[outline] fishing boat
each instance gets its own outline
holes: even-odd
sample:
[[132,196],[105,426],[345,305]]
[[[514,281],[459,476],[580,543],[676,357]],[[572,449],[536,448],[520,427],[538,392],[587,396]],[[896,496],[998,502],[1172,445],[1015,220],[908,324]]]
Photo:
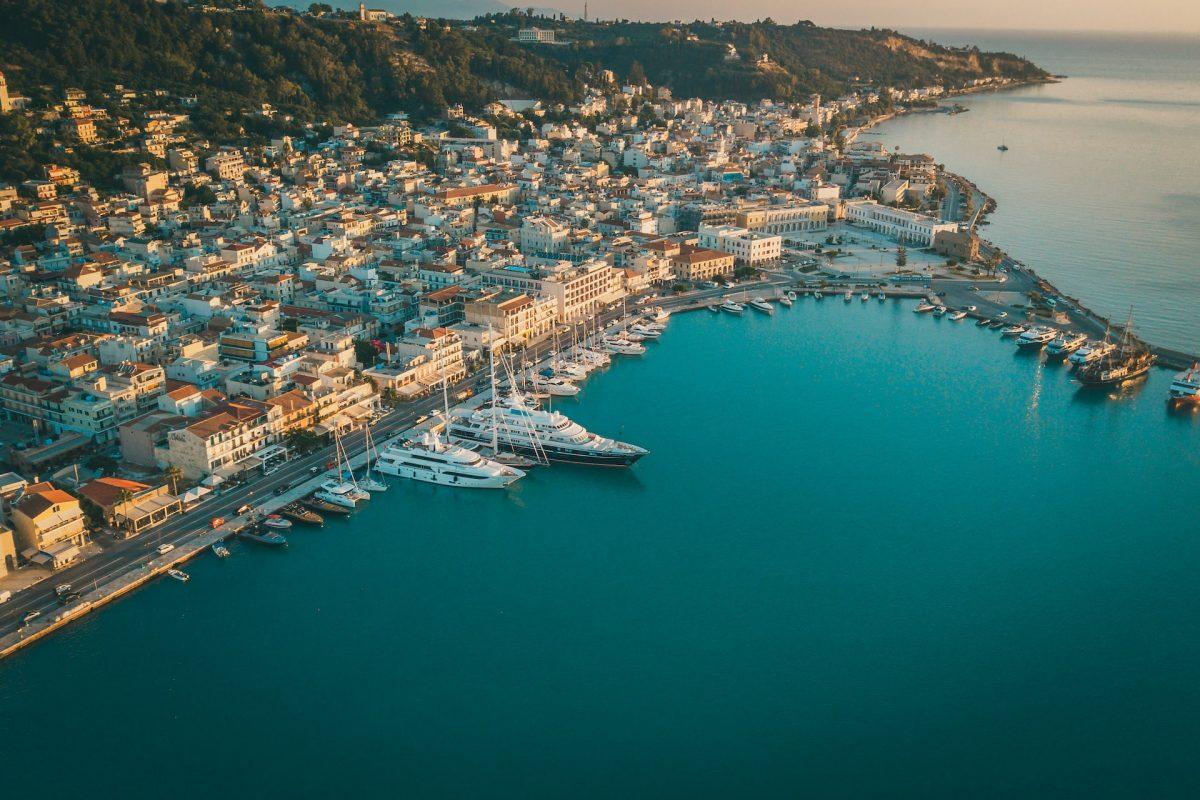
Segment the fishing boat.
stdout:
[[231,554],[228,548],[221,542],[216,542],[211,547],[212,552],[219,558],[228,558]]
[[756,310],[768,314],[774,314],[774,307],[762,297],[755,297],[749,301],[749,305]]
[[339,515],[347,515],[353,510],[353,506],[348,506],[337,504],[318,498],[315,494],[303,501],[304,506],[314,512]]
[[295,522],[312,525],[320,526],[324,524],[324,519],[317,513],[305,508],[301,503],[291,503],[279,509],[280,514]]
[[721,308],[724,311],[735,314],[741,314],[745,311],[745,306],[731,299],[722,303]]
[[287,545],[287,540],[285,536],[277,531],[265,529],[246,528],[238,532],[238,536],[247,540],[268,546],[278,547]]
[[1168,394],[1171,402],[1182,405],[1200,402],[1200,365],[1194,362],[1190,368],[1175,375],[1172,383],[1168,390]]
[[262,520],[262,524],[267,527],[280,530],[286,530],[292,527],[291,521],[278,514],[269,514]]
[[190,580],[190,576],[185,572],[179,569],[174,568],[167,570],[167,574],[174,579],[181,582],[186,582]]

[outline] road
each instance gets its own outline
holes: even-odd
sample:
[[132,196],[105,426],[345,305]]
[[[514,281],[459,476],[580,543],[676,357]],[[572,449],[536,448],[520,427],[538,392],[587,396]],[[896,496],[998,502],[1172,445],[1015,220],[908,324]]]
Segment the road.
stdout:
[[[68,582],[76,592],[86,592],[119,576],[157,556],[159,544],[179,545],[207,530],[212,517],[234,518],[238,508],[247,503],[258,505],[263,498],[271,499],[277,487],[294,485],[313,479],[312,467],[323,469],[332,452],[331,446],[286,462],[270,475],[259,477],[231,491],[221,494],[174,518],[153,531],[131,539],[115,541],[101,552],[62,570],[14,596],[12,600],[0,606],[0,637],[22,628],[25,614],[36,610],[42,619],[52,617],[62,607],[52,587]],[[432,396],[392,410],[370,427],[375,441],[382,441],[413,426],[417,418],[428,415],[441,404],[440,392]],[[737,286],[733,290],[720,288],[661,298],[655,302],[669,309],[723,296],[776,288],[792,283],[790,277],[779,275],[771,280]],[[342,443],[350,457],[360,454],[365,449],[364,432],[358,429],[343,437]],[[550,355],[554,348],[552,338],[529,348],[528,354],[535,362]],[[602,327],[621,317],[622,309],[618,306],[599,314],[595,320]],[[466,377],[452,388],[452,393],[472,385],[479,379],[479,372]],[[568,349],[569,342],[559,349]]]

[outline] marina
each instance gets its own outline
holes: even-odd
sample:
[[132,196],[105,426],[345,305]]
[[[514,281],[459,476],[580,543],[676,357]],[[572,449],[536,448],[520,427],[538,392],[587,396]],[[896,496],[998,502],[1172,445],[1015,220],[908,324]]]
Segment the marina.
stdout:
[[[1152,747],[1131,755],[1106,728],[1137,729],[1146,707],[1173,702],[1200,664],[1188,642],[1197,552],[1171,523],[1190,513],[1193,476],[1180,469],[1200,446],[1196,416],[1163,412],[1170,371],[1111,395],[1080,389],[1067,368],[998,348],[996,332],[916,317],[903,303],[805,304],[775,315],[676,314],[652,359],[621,359],[589,378],[585,393],[554,405],[587,429],[611,433],[653,451],[631,470],[537,469],[502,492],[471,492],[405,479],[345,517],[327,519],[328,535],[296,536],[285,554],[239,541],[230,559],[196,558],[185,588],[164,580],[0,664],[0,701],[10,714],[27,714],[53,688],[78,714],[110,714],[114,705],[66,675],[68,670],[104,674],[123,711],[110,717],[111,733],[77,755],[94,792],[116,793],[125,780],[100,767],[133,741],[147,759],[166,759],[196,774],[183,796],[204,796],[224,781],[204,766],[238,760],[241,745],[217,734],[231,725],[260,744],[241,788],[270,794],[281,784],[270,763],[288,763],[287,785],[318,793],[345,791],[345,779],[293,755],[297,745],[278,736],[278,719],[290,714],[311,747],[333,757],[370,747],[419,757],[378,760],[373,775],[419,794],[447,786],[443,764],[455,764],[452,788],[508,794],[534,782],[563,793],[606,750],[606,795],[643,796],[668,777],[644,770],[644,740],[612,748],[612,737],[645,730],[660,748],[689,748],[695,739],[672,721],[700,716],[744,746],[730,770],[670,775],[671,786],[687,794],[735,794],[751,780],[774,796],[800,783],[859,796],[885,796],[913,769],[913,756],[877,771],[855,770],[864,752],[881,758],[918,713],[938,730],[923,761],[940,766],[952,791],[1013,779],[993,757],[1018,716],[1025,746],[1056,754],[1007,787],[1063,793],[1140,785],[1147,770],[1190,754],[1185,720],[1153,732]],[[714,420],[764,419],[780,395],[823,424],[742,425],[737,446],[712,459],[715,438],[696,435]],[[213,662],[270,672],[275,692],[209,678]],[[1125,502],[1113,512],[1062,514],[1062,463],[1075,464],[1073,508],[1087,508],[1119,493]],[[744,511],[781,500],[805,512],[774,525],[746,525]],[[1085,752],[1105,767],[1064,777],[1061,761]],[[863,717],[844,713],[863,701],[864,687],[893,699]],[[840,475],[872,490],[857,504],[829,486]],[[893,482],[896,467],[920,470],[921,491]],[[808,743],[779,761],[761,741]],[[1169,658],[1145,659],[1128,645],[1152,641]],[[534,674],[556,691],[531,698],[525,689]],[[883,380],[888,397],[863,398],[862,386]],[[938,459],[913,460],[931,442],[944,445]],[[929,524],[930,499],[953,525]],[[733,703],[716,691],[731,681],[740,687]],[[570,533],[546,520],[580,518]],[[947,700],[947,692],[980,699],[968,706]],[[431,720],[426,726],[396,726],[396,718]],[[397,683],[423,686],[423,692],[394,692]],[[901,667],[920,661],[920,676]]]

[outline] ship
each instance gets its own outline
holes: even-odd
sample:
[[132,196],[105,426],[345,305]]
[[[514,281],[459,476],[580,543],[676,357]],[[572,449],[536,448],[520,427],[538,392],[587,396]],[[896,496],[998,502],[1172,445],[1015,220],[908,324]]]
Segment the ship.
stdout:
[[1156,357],[1147,346],[1135,337],[1132,332],[1132,312],[1125,326],[1120,340],[1111,351],[1092,361],[1081,365],[1077,373],[1077,378],[1084,386],[1119,386],[1145,377],[1155,362]]
[[1200,364],[1194,363],[1189,369],[1179,373],[1175,376],[1168,392],[1171,402],[1179,404],[1190,404],[1200,402]]

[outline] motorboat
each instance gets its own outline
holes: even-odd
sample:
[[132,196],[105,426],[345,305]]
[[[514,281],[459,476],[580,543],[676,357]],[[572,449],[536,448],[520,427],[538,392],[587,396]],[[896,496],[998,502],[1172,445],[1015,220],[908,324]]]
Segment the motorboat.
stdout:
[[947,315],[947,310],[945,306],[940,305],[936,305],[932,312],[933,316],[937,317],[941,317]]
[[815,291],[813,296],[816,300],[820,300],[823,299],[823,293],[819,291]]
[[316,512],[308,509],[299,503],[291,503],[278,510],[280,514],[295,522],[299,522],[305,524],[321,526],[325,520]]
[[777,299],[780,304],[785,307],[792,307],[794,301],[786,295],[780,295]]
[[721,309],[720,305],[714,304],[708,304],[707,309],[711,312],[716,313],[720,313]]
[[391,445],[381,452],[377,468],[382,473],[434,484],[467,488],[504,488],[525,475],[525,471],[488,458],[473,450],[443,441],[435,431],[429,429],[418,442],[405,442]]
[[749,301],[749,305],[756,310],[769,314],[774,314],[774,307],[762,297],[755,297]]
[[628,329],[631,333],[636,334],[644,338],[655,339],[659,338],[661,335],[661,331],[657,329],[648,327],[642,324],[634,324]]
[[167,570],[167,574],[174,579],[181,582],[186,582],[190,580],[190,576],[185,572],[175,568]]
[[535,390],[554,396],[576,396],[580,390],[578,386],[552,373],[548,375],[543,372],[533,374],[532,383]]
[[798,294],[794,291],[789,291],[784,295],[789,301],[794,302],[798,299]]
[[967,317],[967,312],[961,310],[957,310],[948,314],[949,318],[953,321],[960,321]]
[[870,296],[869,291],[865,291],[861,293],[861,301],[865,303],[869,300]]
[[287,546],[287,540],[285,536],[277,531],[266,529],[247,528],[238,532],[239,537],[261,544],[274,547]]
[[744,305],[731,299],[725,301],[721,306],[722,310],[730,313],[739,314],[743,313],[745,309]]
[[503,449],[537,460],[603,466],[630,466],[647,453],[645,449],[593,434],[561,413],[535,408],[515,388],[507,398],[471,412],[460,412],[450,420],[448,434],[458,439],[492,445],[495,451]]
[[1171,401],[1181,404],[1188,403],[1195,403],[1200,401],[1200,365],[1193,363],[1190,368],[1175,375],[1172,383],[1168,390],[1168,394]]
[[1056,329],[1044,326],[1033,326],[1019,335],[1016,342],[1017,346],[1026,349],[1040,349],[1056,338],[1059,332]]
[[1004,328],[1001,331],[1001,336],[1006,338],[1017,337],[1026,332],[1026,326],[1019,324],[1015,324]]
[[847,290],[844,294],[844,302],[849,303],[853,300],[853,294],[852,290]]
[[1061,333],[1048,344],[1046,350],[1047,356],[1051,358],[1064,358],[1076,351],[1087,342],[1087,335],[1080,333],[1067,331]]
[[269,514],[262,521],[263,525],[270,528],[286,530],[292,528],[292,522],[288,519],[278,514]]
[[212,552],[219,558],[228,558],[231,554],[228,548],[221,542],[216,542],[211,547]]
[[604,345],[609,353],[625,355],[643,355],[646,351],[645,346],[622,337],[611,337],[603,340]]
[[652,318],[654,322],[662,324],[666,322],[671,316],[670,312],[660,306],[653,308],[653,314]]
[[985,327],[991,324],[992,320],[985,317],[983,317],[976,321],[976,327]]
[[1086,343],[1069,356],[1068,361],[1072,364],[1079,366],[1086,364],[1101,358],[1107,355],[1115,349],[1115,345],[1107,341],[1093,342]]

